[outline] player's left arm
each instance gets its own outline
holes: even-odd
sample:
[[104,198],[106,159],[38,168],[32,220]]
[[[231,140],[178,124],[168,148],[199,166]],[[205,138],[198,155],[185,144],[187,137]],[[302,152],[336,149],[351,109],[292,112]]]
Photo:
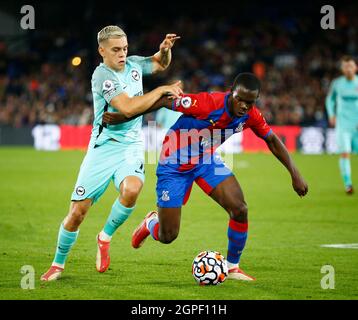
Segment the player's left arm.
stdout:
[[273,131],[271,134],[265,138],[265,142],[270,150],[287,169],[291,175],[293,188],[296,192],[301,197],[306,195],[308,191],[308,186],[295,165],[287,149],[280,139],[277,136]]
[[300,197],[305,196],[308,191],[308,186],[295,165],[286,147],[282,142],[272,130],[259,110],[255,107],[249,112],[250,116],[247,122],[247,127],[250,127],[256,135],[264,140],[270,150],[281,163],[286,167],[290,174],[292,179],[292,184],[293,188]]
[[167,34],[165,38],[161,44],[160,43],[159,51],[152,56],[152,60],[153,66],[152,72],[155,73],[163,71],[169,66],[171,62],[172,56],[171,50],[176,40],[180,39],[180,37],[175,34]]

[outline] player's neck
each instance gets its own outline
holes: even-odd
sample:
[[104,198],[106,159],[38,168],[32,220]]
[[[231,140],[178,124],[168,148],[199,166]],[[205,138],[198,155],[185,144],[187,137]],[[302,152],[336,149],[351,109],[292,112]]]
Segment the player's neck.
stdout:
[[124,65],[123,68],[119,69],[115,67],[114,67],[109,63],[107,62],[109,61],[103,60],[103,65],[104,63],[107,67],[116,72],[123,72],[125,67]]
[[345,78],[349,81],[350,81],[354,80],[356,75],[354,75],[351,77],[345,76]]

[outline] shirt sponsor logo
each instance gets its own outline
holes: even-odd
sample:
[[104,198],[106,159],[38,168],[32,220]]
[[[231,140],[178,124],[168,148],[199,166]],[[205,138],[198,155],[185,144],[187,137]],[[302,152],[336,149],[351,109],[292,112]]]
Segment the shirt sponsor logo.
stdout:
[[181,103],[182,107],[187,109],[188,108],[192,105],[192,101],[190,97],[185,97],[181,99]]
[[135,69],[134,68],[131,72],[132,77],[135,81],[139,81],[140,80],[140,76],[139,72]]

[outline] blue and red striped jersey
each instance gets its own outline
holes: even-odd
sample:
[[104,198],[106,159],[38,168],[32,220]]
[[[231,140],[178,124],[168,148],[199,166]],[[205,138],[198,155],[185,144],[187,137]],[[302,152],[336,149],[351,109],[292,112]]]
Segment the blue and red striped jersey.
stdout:
[[228,107],[228,99],[231,92],[219,92],[211,93],[204,92],[196,94],[184,94],[181,98],[173,100],[172,105],[172,110],[184,113],[169,130],[164,139],[160,159],[160,164],[165,164],[176,167],[179,171],[184,171],[192,169],[196,164],[201,163],[212,156],[216,149],[230,137],[236,133],[249,128],[259,137],[265,139],[272,131],[257,107],[253,106],[248,113],[239,118],[230,114]]

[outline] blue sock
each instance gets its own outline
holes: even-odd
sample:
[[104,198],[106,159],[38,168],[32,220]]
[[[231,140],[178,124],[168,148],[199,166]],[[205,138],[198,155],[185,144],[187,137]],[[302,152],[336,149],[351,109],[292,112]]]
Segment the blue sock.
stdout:
[[350,159],[341,157],[339,160],[339,164],[341,175],[342,176],[345,187],[351,186],[352,185],[351,174],[351,168]]
[[120,203],[118,199],[117,198],[112,207],[112,208],[111,212],[103,229],[103,230],[107,235],[112,236],[119,226],[123,224],[128,218],[133,211],[135,207],[129,208],[125,207]]
[[64,265],[69,252],[76,240],[78,236],[79,230],[75,231],[76,232],[71,232],[64,229],[63,223],[62,223],[59,230],[58,238],[57,247],[54,260],[53,262],[59,264]]
[[227,261],[233,264],[238,264],[243,250],[244,249],[247,237],[248,223],[240,223],[232,219],[230,219],[228,230],[228,248]]

